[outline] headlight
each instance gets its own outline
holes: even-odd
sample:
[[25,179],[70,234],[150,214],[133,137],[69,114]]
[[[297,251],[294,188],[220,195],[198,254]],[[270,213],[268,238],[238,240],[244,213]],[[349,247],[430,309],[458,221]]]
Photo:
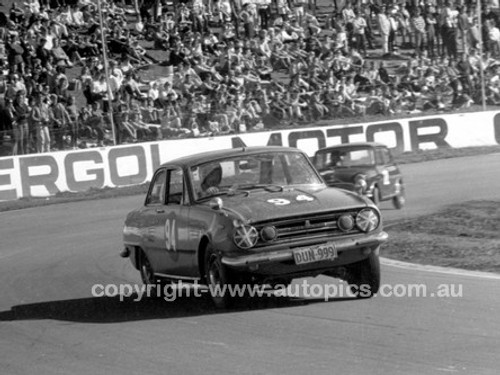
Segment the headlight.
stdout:
[[233,240],[236,245],[237,246],[242,249],[249,249],[256,245],[259,237],[259,233],[255,227],[247,225],[240,225],[234,230]]
[[353,229],[355,224],[352,216],[347,214],[343,214],[345,215],[340,216],[337,221],[337,225],[340,230],[344,232],[347,232]]
[[277,232],[275,227],[269,226],[267,226],[261,229],[260,235],[263,240],[267,242],[275,240],[277,236]]
[[354,188],[355,192],[361,195],[366,191],[367,187],[366,177],[363,175],[357,175],[355,179]]
[[357,214],[356,219],[356,224],[359,229],[364,232],[369,232],[375,230],[379,225],[380,221],[378,213],[372,209],[363,209]]

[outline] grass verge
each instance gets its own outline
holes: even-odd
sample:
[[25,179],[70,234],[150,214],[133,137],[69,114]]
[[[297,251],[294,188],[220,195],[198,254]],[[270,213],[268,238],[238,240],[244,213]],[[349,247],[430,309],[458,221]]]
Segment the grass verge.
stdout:
[[451,148],[444,148],[432,150],[421,150],[404,153],[395,157],[396,161],[400,164],[416,163],[434,160],[450,158],[482,155],[494,153],[500,153],[500,146],[483,146],[479,147]]
[[470,201],[459,204],[448,206],[433,214],[412,219],[392,225],[388,225],[386,229],[390,236],[388,243],[384,245],[381,254],[385,257],[402,261],[437,266],[453,267],[471,270],[484,271],[500,273],[500,201]]

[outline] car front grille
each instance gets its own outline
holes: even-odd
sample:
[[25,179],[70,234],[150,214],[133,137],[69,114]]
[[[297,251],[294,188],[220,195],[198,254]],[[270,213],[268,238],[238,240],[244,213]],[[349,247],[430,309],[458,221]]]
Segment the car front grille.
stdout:
[[[277,235],[273,243],[277,244],[282,243],[292,242],[304,239],[316,239],[321,240],[327,237],[351,235],[361,233],[357,227],[347,232],[340,230],[337,224],[337,220],[341,215],[348,214],[352,216],[354,221],[357,211],[351,210],[349,211],[339,211],[301,216],[282,218],[276,220],[262,221],[254,224],[258,231],[267,226],[275,227]],[[265,242],[261,239],[257,246],[261,246],[269,244],[269,242]]]

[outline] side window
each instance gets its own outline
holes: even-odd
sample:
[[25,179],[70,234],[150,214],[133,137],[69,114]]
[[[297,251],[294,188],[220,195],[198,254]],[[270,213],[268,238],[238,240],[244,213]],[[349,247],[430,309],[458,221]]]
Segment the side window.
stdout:
[[184,188],[184,184],[183,173],[181,169],[169,170],[169,186],[167,198],[167,204],[172,205],[179,205],[183,203]]
[[383,161],[384,164],[386,165],[390,163],[390,155],[389,150],[385,148],[382,148],[380,149]]
[[146,199],[146,205],[155,204],[163,204],[164,202],[166,187],[166,172],[164,169],[157,172],[153,179],[148,195]]
[[387,165],[391,163],[392,163],[392,157],[389,150],[385,148],[377,148],[376,151],[376,160],[377,164],[382,165]]
[[386,164],[385,159],[383,153],[384,150],[380,148],[376,148],[375,150],[375,154],[376,164],[378,165],[382,165]]
[[384,153],[386,161],[386,164],[393,164],[394,162],[392,155],[389,149],[384,149]]

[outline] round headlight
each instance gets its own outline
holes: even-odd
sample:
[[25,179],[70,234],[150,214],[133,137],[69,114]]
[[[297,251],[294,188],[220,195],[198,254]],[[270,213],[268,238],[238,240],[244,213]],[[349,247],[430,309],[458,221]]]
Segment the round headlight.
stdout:
[[354,187],[355,191],[359,194],[363,194],[366,191],[367,187],[367,183],[364,175],[358,175],[355,179]]
[[337,225],[340,230],[344,232],[347,232],[353,229],[354,225],[355,225],[354,220],[352,216],[347,214],[339,217],[337,221]]
[[255,227],[247,225],[241,225],[235,229],[233,237],[234,242],[239,248],[244,249],[249,249],[256,245],[259,237],[258,231]]
[[356,224],[359,229],[364,232],[369,232],[375,230],[379,226],[380,220],[378,214],[374,210],[370,209],[363,209],[357,214],[356,219]]
[[269,241],[273,241],[276,238],[277,234],[276,228],[275,228],[271,226],[267,226],[263,228],[262,229],[260,233],[262,239],[267,242]]

